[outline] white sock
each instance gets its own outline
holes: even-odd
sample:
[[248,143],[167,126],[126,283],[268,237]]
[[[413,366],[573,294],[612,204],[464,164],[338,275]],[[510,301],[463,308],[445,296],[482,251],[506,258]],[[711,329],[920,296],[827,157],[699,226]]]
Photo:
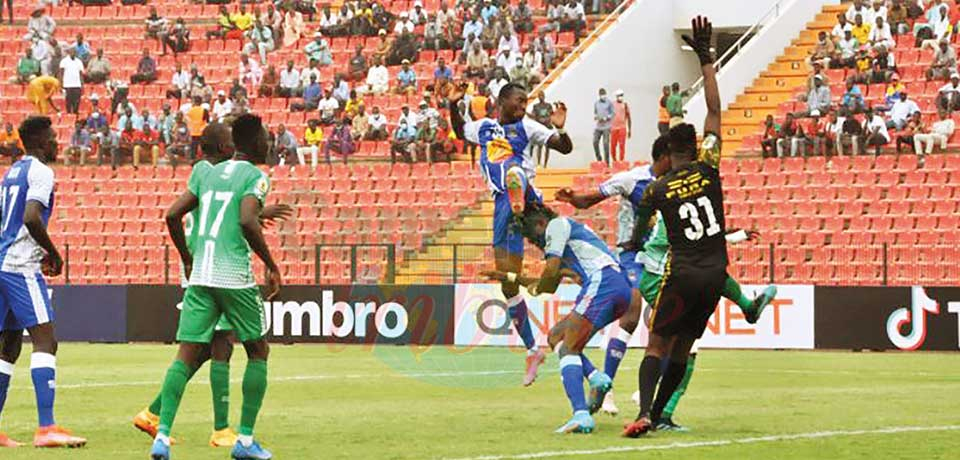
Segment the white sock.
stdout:
[[629,343],[632,336],[632,333],[622,329],[620,329],[617,334],[617,338],[625,343]]
[[527,356],[531,356],[538,352],[538,347],[539,346],[535,345],[533,347],[527,350]]
[[238,435],[238,441],[245,447],[249,447],[252,445],[253,441],[253,436],[251,435]]
[[168,446],[170,446],[170,442],[169,437],[161,433],[158,433],[155,438],[156,441],[160,441],[164,444]]

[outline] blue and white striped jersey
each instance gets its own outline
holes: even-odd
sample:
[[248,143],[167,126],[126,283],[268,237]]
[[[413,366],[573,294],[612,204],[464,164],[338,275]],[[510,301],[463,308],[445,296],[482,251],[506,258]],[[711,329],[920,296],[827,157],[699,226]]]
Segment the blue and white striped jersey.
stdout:
[[598,187],[600,192],[604,197],[621,196],[620,209],[618,213],[618,226],[617,239],[618,243],[623,243],[631,241],[635,220],[634,210],[640,201],[647,186],[655,180],[651,166],[641,166],[614,175]]
[[[464,137],[468,141],[479,145],[481,150],[480,159],[481,170],[492,192],[497,193],[505,193],[505,188],[502,178],[489,176],[488,166],[503,163],[510,161],[521,165],[529,182],[536,176],[535,166],[531,158],[530,145],[545,145],[556,131],[547,127],[527,117],[517,122],[502,126],[496,119],[484,118],[476,121],[468,122],[464,125]],[[502,168],[503,173],[508,168]]]
[[0,219],[0,270],[7,272],[26,273],[35,273],[40,271],[40,263],[46,252],[40,247],[29,233],[23,222],[24,211],[28,201],[36,201],[43,205],[42,220],[46,225],[54,204],[54,174],[52,169],[37,159],[28,155],[12,165],[3,178],[0,188]]
[[566,217],[556,217],[549,222],[546,229],[544,253],[546,258],[555,257],[560,257],[562,261],[562,266],[573,270],[585,281],[590,279],[596,273],[606,267],[611,266],[619,270],[619,262],[601,238],[589,227]]

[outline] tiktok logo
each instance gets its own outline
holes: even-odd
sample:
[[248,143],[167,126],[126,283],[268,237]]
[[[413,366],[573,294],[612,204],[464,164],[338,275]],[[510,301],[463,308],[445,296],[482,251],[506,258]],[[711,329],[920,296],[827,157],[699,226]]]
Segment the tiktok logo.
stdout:
[[[927,296],[922,287],[912,287],[912,302],[909,308],[904,307],[896,310],[888,317],[886,327],[887,334],[892,344],[903,350],[915,350],[922,346],[926,338],[927,330],[927,314],[938,315],[940,311],[940,307],[938,303]],[[910,324],[910,332],[905,335],[901,332],[902,326],[908,323]]]

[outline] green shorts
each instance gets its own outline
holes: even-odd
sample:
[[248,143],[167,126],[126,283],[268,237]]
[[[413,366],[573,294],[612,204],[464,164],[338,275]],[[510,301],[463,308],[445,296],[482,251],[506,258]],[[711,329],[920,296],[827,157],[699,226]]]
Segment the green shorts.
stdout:
[[218,332],[232,332],[233,330],[232,325],[225,315],[221,314],[220,318],[218,320],[214,330]]
[[183,310],[181,314],[177,335],[177,340],[185,342],[202,343],[209,343],[217,326],[224,324],[233,329],[238,341],[245,342],[259,340],[266,334],[267,324],[263,305],[258,288],[254,287],[237,289],[217,288],[202,286],[191,286],[186,289],[183,301]]
[[639,285],[640,291],[643,298],[647,303],[649,305],[653,305],[655,302],[659,293],[662,279],[662,275],[644,271],[641,277]]

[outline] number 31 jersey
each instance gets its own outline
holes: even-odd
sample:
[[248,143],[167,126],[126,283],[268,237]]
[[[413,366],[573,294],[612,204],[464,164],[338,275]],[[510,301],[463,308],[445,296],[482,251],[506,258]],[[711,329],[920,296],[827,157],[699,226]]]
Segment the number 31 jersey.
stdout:
[[193,224],[193,270],[188,284],[211,287],[235,289],[253,287],[255,283],[250,261],[251,251],[240,226],[240,210],[242,200],[249,195],[255,197],[262,206],[270,187],[269,180],[266,174],[247,161],[228,160],[209,168],[194,168],[187,187],[199,199],[199,206]]
[[725,234],[726,234],[722,188],[718,169],[703,161],[695,161],[683,167],[669,172],[647,187],[641,205],[661,212],[671,250],[670,268],[675,271],[726,269],[728,262]]

